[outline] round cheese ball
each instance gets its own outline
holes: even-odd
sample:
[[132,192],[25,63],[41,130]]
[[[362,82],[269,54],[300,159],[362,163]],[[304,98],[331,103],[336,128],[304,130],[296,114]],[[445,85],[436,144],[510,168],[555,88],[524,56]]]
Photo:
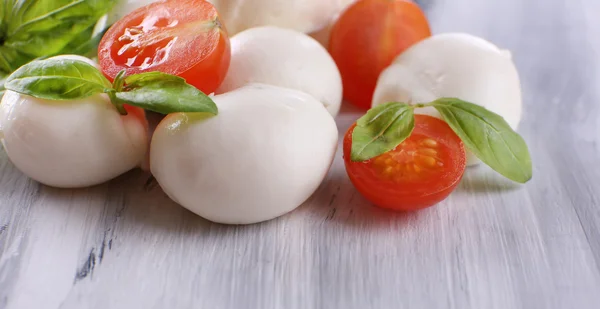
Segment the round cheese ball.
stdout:
[[[374,106],[393,101],[412,103],[427,103],[443,97],[456,98],[483,106],[487,109],[502,116],[513,129],[517,130],[522,114],[522,99],[519,75],[509,52],[500,49],[488,41],[471,35],[459,33],[448,33],[435,35],[416,44],[397,57],[392,64],[379,77],[372,104]],[[415,109],[415,113],[427,114],[441,119],[441,115],[432,107]],[[467,155],[469,166],[481,162],[469,151]]]
[[[56,101],[40,99],[10,91],[6,91],[0,104],[0,139],[9,158],[18,169],[31,178],[46,185],[66,188],[85,187],[103,183],[140,165],[147,151],[148,145],[148,124],[143,110],[135,107],[127,107],[129,114],[122,117],[104,93],[77,100]],[[82,61],[97,67],[95,62],[85,57],[74,55],[61,55],[50,59],[70,59]]]
[[[222,21],[225,25],[228,33],[232,35],[253,27],[264,26],[276,26],[295,30],[305,33],[317,32],[327,28],[343,9],[356,0],[253,0],[249,1],[231,0],[207,0],[212,3],[223,17]],[[112,24],[134,10],[160,0],[120,0],[109,15],[108,23]]]
[[233,35],[250,28],[254,27],[270,25],[296,30],[305,33],[309,33],[314,32],[326,27],[336,15],[354,0],[255,0],[248,1],[230,0],[209,0],[223,16],[225,24],[229,33]]
[[142,110],[130,109],[128,116],[121,116],[105,94],[101,94],[78,100],[60,101],[43,100],[6,90],[0,105],[0,136],[6,152],[13,164],[26,175],[37,181],[50,186],[66,188],[85,187],[103,183],[124,173],[140,165],[146,153],[148,141],[147,124]]
[[269,26],[250,29],[240,33],[231,38],[231,44],[232,54],[230,67],[225,79],[216,92],[218,95],[241,87],[249,83],[260,83],[295,89],[308,93],[317,99],[325,106],[332,116],[336,116],[339,111],[342,100],[342,83],[341,76],[334,61],[324,47],[307,35],[296,31]]
[[299,91],[267,85],[252,84],[213,98],[219,109],[219,114],[214,117],[206,114],[180,113],[168,115],[158,126],[152,139],[150,157],[151,171],[167,195],[182,206],[211,221],[228,224],[250,224],[272,219],[293,210],[307,200],[319,186],[326,175],[336,152],[338,136],[336,124],[321,104],[312,97]]

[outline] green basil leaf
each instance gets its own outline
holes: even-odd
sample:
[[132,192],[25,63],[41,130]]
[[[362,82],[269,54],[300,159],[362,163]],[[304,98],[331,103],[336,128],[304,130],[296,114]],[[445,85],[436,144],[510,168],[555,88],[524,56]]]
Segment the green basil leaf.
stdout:
[[98,56],[98,46],[104,35],[109,28],[109,27],[100,30],[98,33],[94,34],[95,25],[84,32],[83,32],[75,39],[68,44],[59,54],[72,54],[84,56],[90,58],[94,58]]
[[0,98],[1,100],[4,94],[6,89],[5,90],[4,84],[7,77],[0,73]]
[[79,38],[79,35],[89,29],[87,23],[76,24],[76,25],[60,27],[48,31],[44,33],[27,33],[27,35],[20,35],[12,37],[5,42],[5,46],[18,50],[19,52],[30,56],[30,58],[34,58],[46,56],[51,56],[59,54],[68,46],[70,42]]
[[16,1],[13,11],[14,16],[8,26],[7,32],[9,36],[13,36],[18,33],[47,31],[59,26],[61,22],[73,17],[84,18],[90,17],[89,11],[91,10],[91,6],[87,5],[85,0],[60,0],[46,1],[43,0],[39,1]]
[[98,19],[109,12],[116,5],[116,0],[22,0],[16,1],[11,11],[12,17],[7,28],[8,35],[12,36],[18,33],[29,32],[42,32],[54,29],[58,26],[62,26],[66,23],[70,25],[85,23],[85,27],[95,24]]
[[9,7],[12,4],[6,3],[10,1],[3,1],[1,2],[0,3],[0,29],[4,29],[5,28],[6,20],[6,12]]
[[0,46],[0,72],[7,75],[11,73],[18,68],[24,64],[34,59],[36,59],[30,55],[27,55],[16,49],[6,46]]
[[502,117],[478,105],[453,98],[442,98],[429,104],[437,109],[449,125],[462,140],[468,149],[473,152],[476,156],[493,169],[507,178],[523,184],[532,178],[532,162],[528,148],[522,137],[514,131]]
[[[92,36],[94,26],[100,18],[108,13],[118,0],[26,0],[12,1],[4,0],[3,5],[4,17],[0,30],[0,35],[3,39],[0,48],[0,70],[6,74],[10,74],[15,69],[37,58],[53,56],[58,54],[71,53],[85,54],[80,49],[74,50],[89,40]],[[86,46],[81,47],[86,50]]]
[[106,92],[110,90],[112,86],[110,82],[106,79],[98,69],[87,63],[82,61],[67,59],[49,59],[33,61],[23,66],[9,76],[5,82],[5,89],[40,98],[54,100],[69,100],[87,97],[93,94],[98,93]]
[[414,120],[413,109],[406,104],[396,102],[392,102],[377,106],[368,111],[366,115],[360,118],[352,134],[351,161],[364,161],[372,158],[394,149],[406,139],[410,136],[414,127]]
[[212,99],[196,88],[186,83],[184,79],[179,77],[159,72],[150,72],[130,76],[124,79],[126,84],[123,92],[116,92],[116,98],[124,103],[159,113],[166,114],[178,112],[204,112],[216,115],[218,112],[217,107]]

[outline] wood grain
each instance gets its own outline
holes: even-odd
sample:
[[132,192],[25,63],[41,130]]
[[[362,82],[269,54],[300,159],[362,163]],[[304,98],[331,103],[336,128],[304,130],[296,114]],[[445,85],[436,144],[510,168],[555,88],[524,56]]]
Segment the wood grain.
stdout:
[[[298,210],[278,219],[254,226],[234,227],[212,224],[175,205],[140,171],[131,172],[107,184],[83,190],[59,190],[38,185],[19,173],[0,150],[0,309],[163,308],[361,308],[454,308],[458,309],[555,308],[600,308],[600,167],[600,4],[598,0],[423,0],[435,32],[462,31],[480,35],[512,51],[521,74],[525,101],[525,115],[520,131],[530,145],[534,159],[534,180],[525,186],[512,185],[483,166],[470,169],[459,189],[446,201],[436,207],[412,214],[391,213],[373,207],[355,192],[344,171],[340,153],[320,190]],[[337,122],[342,134],[359,115],[347,106]]]

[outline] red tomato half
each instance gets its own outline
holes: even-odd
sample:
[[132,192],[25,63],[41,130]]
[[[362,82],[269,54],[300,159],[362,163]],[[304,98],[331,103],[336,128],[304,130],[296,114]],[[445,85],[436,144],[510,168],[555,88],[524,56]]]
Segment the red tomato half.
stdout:
[[466,156],[463,144],[459,138],[444,121],[430,116],[422,115],[415,115],[415,127],[411,136],[393,150],[372,159],[362,162],[351,162],[350,157],[354,124],[347,132],[344,139],[344,158],[347,172],[351,180],[359,192],[376,205],[385,208],[404,211],[416,210],[431,206],[443,200],[456,188],[464,173],[466,166]]
[[104,74],[112,80],[122,70],[126,70],[127,75],[153,71],[158,71],[182,77],[190,84],[207,94],[214,92],[224,79],[229,66],[231,53],[228,35],[220,21],[218,12],[213,5],[203,0],[169,0],[156,2],[136,10],[114,24],[106,33],[99,45],[99,62]]

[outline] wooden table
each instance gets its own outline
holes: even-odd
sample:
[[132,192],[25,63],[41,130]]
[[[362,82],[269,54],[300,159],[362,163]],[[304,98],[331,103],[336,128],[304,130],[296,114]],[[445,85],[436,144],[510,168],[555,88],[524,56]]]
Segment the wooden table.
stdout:
[[[348,182],[339,152],[330,174],[316,194],[299,209],[281,218],[255,226],[224,226],[207,222],[171,202],[160,189],[147,183],[148,175],[136,170],[107,184],[83,190],[61,190],[42,186],[21,175],[0,150],[0,308],[18,309],[199,308],[327,308],[412,308],[500,309],[515,308],[600,308],[600,51],[600,0],[429,0],[423,1],[435,32],[463,31],[482,36],[512,51],[521,73],[525,104],[524,120],[520,130],[530,146],[534,160],[534,180],[524,186],[514,185],[484,167],[469,169],[459,189],[447,200],[436,207],[412,214],[391,213],[370,206]],[[337,121],[342,134],[358,114],[347,108]]]

